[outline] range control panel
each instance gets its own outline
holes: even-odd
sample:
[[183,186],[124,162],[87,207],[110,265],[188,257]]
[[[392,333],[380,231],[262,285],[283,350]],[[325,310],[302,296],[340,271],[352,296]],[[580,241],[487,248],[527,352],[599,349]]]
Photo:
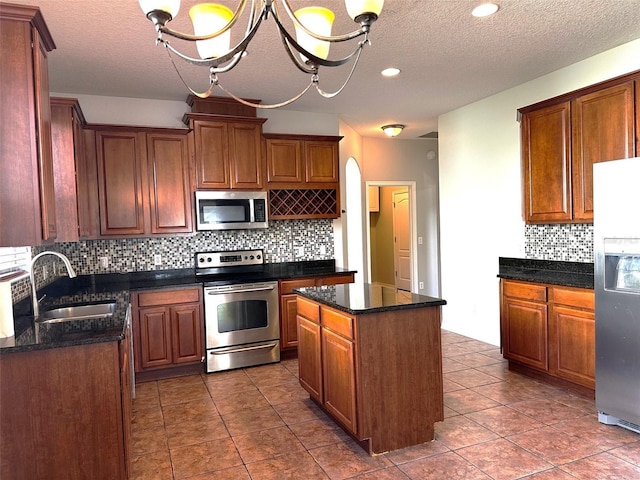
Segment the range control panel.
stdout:
[[264,256],[262,248],[254,250],[225,251],[219,252],[202,252],[196,253],[195,262],[196,269],[202,268],[239,266],[250,265],[260,265],[264,263]]

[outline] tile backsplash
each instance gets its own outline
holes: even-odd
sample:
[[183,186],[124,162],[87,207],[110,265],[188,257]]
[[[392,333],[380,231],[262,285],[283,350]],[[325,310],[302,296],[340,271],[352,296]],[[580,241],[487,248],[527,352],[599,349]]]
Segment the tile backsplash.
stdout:
[[525,225],[525,258],[530,259],[568,261],[591,263],[594,261],[593,234],[593,224],[544,224],[542,225]]
[[[137,238],[105,240],[83,240],[78,242],[58,243],[46,248],[34,249],[34,255],[44,250],[55,250],[67,256],[78,275],[105,273],[162,270],[194,267],[195,252],[242,249],[264,249],[266,262],[273,263],[280,262],[330,259],[334,258],[334,242],[332,220],[328,219],[318,220],[292,220],[270,221],[268,229],[198,232],[192,235],[182,236]],[[39,288],[53,280],[59,275],[65,275],[64,268],[60,269],[56,257],[44,257],[36,272],[36,283]],[[26,279],[12,285],[12,295],[14,303],[30,295],[30,287]],[[47,282],[37,277],[45,264],[48,271]],[[101,266],[100,258],[107,258],[107,267]],[[160,255],[160,265],[155,264],[155,255]]]

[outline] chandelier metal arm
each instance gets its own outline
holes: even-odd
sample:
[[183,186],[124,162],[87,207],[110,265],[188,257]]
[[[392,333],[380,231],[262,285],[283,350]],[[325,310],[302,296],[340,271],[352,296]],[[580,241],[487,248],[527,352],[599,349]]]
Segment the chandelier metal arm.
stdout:
[[357,51],[357,55],[351,70],[349,74],[342,85],[339,89],[332,93],[326,92],[320,88],[319,83],[317,80],[313,82],[317,90],[320,95],[326,98],[332,98],[336,96],[341,93],[346,86],[350,80],[355,70],[359,60],[362,49],[362,45]]
[[258,104],[250,102],[235,95],[220,84],[216,83],[218,87],[235,100],[244,105],[260,109],[273,109],[282,107],[290,104],[294,102],[304,95],[310,88],[315,83],[313,79],[300,93],[290,99],[280,103],[276,104]]
[[284,9],[294,25],[301,28],[304,32],[317,39],[333,43],[338,42],[348,41],[368,33],[370,29],[370,24],[378,18],[374,15],[372,16],[376,18],[368,18],[361,23],[361,28],[352,32],[346,34],[334,36],[326,36],[320,35],[306,28],[303,24],[299,22],[287,0],[273,0],[274,5],[271,10],[274,12],[274,17],[279,25],[283,28],[280,23],[276,3],[277,1],[281,1]]
[[[172,29],[163,24],[156,24],[156,28],[159,33],[166,34],[175,38],[188,41],[193,41],[206,40],[217,37],[231,28],[237,21],[242,14],[248,0],[240,0],[240,2],[230,21],[221,29],[208,35],[196,35],[183,33]],[[253,17],[254,4],[255,0],[252,0],[252,12],[251,17]],[[148,14],[148,17],[152,15],[153,11]],[[263,13],[265,10],[263,7]],[[250,24],[252,20],[250,19]]]

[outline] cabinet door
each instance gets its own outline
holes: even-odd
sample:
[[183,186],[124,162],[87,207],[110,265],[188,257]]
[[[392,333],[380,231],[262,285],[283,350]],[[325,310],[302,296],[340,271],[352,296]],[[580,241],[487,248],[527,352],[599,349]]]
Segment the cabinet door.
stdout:
[[336,142],[326,141],[305,141],[305,159],[306,181],[310,183],[337,183],[339,178],[338,169],[338,150]]
[[261,144],[261,125],[238,123],[229,124],[229,157],[231,173],[230,180],[230,184],[231,188],[248,189],[261,189],[263,185],[263,177]]
[[280,314],[281,322],[280,337],[281,350],[289,349],[297,347],[298,343],[297,322],[297,295],[293,294],[283,295],[282,294],[280,302]]
[[125,473],[122,478],[131,478],[131,435],[132,413],[131,382],[132,378],[131,373],[131,342],[130,327],[125,332],[125,337],[119,344],[120,366],[121,393],[123,438],[124,465]]
[[573,219],[578,220],[593,221],[593,163],[633,157],[635,140],[634,133],[634,86],[632,81],[577,98],[572,104],[572,125],[573,137],[572,160],[573,192]]
[[143,172],[146,155],[145,138],[143,134],[120,132],[97,131],[96,138],[100,216],[100,234],[105,235],[130,235],[141,234],[145,232],[144,224],[143,185]]
[[229,164],[228,123],[224,122],[218,122],[198,121],[193,123],[196,172],[196,180],[197,188],[223,189],[231,187]]
[[139,319],[141,360],[140,364],[143,369],[162,366],[171,365],[173,360],[172,355],[171,328],[168,308],[161,306],[157,307],[143,308],[138,311]]
[[568,221],[572,219],[572,203],[570,157],[571,142],[570,113],[569,101],[528,113],[523,116],[521,125],[524,187],[524,214],[526,223],[542,223]]
[[302,161],[302,149],[301,142],[297,140],[279,139],[266,139],[265,143],[267,164],[267,181],[275,183],[293,183],[297,184],[304,182],[304,167]]
[[547,349],[548,342],[547,335],[547,305],[538,303],[505,297],[502,300],[502,309],[501,314],[504,332],[503,345],[504,357],[544,371],[548,369],[548,360]]
[[323,393],[321,350],[320,325],[309,320],[301,316],[297,316],[298,334],[298,344],[299,380],[302,387],[309,392],[310,396],[318,402],[322,402]]
[[203,339],[202,332],[203,324],[200,311],[200,304],[186,304],[184,305],[178,305],[170,308],[171,322],[171,329],[173,358],[173,364],[196,363],[201,362],[203,357]]
[[51,128],[51,112],[50,105],[48,67],[46,48],[40,40],[40,36],[36,28],[32,28],[34,52],[35,104],[36,102],[37,136],[39,159],[39,173],[40,205],[42,228],[42,241],[51,241],[55,239],[57,234],[56,223],[55,200]]
[[353,434],[357,434],[355,381],[355,366],[354,343],[342,337],[325,328],[322,328],[322,367],[323,375],[324,405],[331,414],[348,430]]
[[148,133],[147,138],[147,168],[149,188],[149,198],[151,225],[151,233],[167,233],[192,232],[191,184],[190,177],[188,143],[186,135],[174,134]]

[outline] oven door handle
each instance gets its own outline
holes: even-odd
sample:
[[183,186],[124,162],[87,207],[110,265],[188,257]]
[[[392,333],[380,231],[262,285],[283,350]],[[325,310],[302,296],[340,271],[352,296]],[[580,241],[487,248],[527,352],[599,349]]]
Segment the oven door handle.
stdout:
[[210,290],[205,287],[205,293],[208,295],[217,295],[237,293],[255,292],[271,290],[274,290],[275,286],[265,286],[263,287],[252,287],[223,290]]
[[268,344],[255,346],[235,348],[226,349],[222,351],[210,351],[211,354],[216,355],[225,355],[231,353],[238,353],[242,352],[259,350],[270,349],[277,347],[277,343]]

